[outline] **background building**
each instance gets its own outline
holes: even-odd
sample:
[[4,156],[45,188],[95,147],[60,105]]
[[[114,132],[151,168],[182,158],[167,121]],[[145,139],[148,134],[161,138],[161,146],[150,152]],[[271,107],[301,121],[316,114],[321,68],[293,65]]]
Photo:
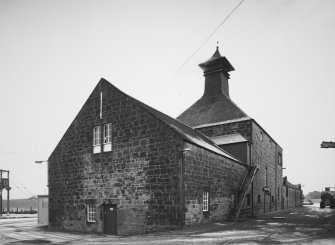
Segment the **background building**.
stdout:
[[296,185],[295,185],[291,183],[287,180],[287,176],[286,175],[283,179],[282,204],[281,203],[282,209],[283,209],[301,206],[303,201],[303,195],[300,184]]
[[226,57],[221,56],[217,47],[217,49],[213,56],[205,62],[199,65],[203,69],[205,78],[205,87],[203,96],[189,108],[180,115],[177,119],[206,135],[222,148],[247,164],[258,168],[259,170],[253,179],[251,187],[246,195],[244,207],[249,209],[249,215],[265,213],[281,209],[282,187],[283,153],[282,149],[272,137],[255,120],[250,117],[235,104],[230,98],[229,85],[228,81],[230,77],[229,72],[235,70]]

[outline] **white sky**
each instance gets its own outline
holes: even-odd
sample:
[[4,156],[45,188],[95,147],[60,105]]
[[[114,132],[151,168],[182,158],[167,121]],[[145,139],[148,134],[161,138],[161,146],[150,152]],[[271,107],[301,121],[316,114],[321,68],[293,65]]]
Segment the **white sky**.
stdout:
[[305,192],[322,189],[327,186],[335,186],[335,149],[320,149],[322,140],[335,141],[334,85],[335,51],[335,0],[247,0],[199,51],[175,77],[175,72],[241,0],[174,0],[129,1],[65,0],[0,0],[0,168],[11,170],[11,198],[24,198],[39,194],[45,194],[47,178],[46,164],[38,165],[33,161],[47,159],[101,77],[105,78],[126,93],[173,117],[177,116],[197,100],[203,94],[204,78],[198,64],[208,59],[214,52],[218,40],[221,54],[227,57],[236,70],[231,72],[230,87],[231,98],[250,116],[254,118],[284,149],[284,175],[288,175],[289,181],[302,184]]

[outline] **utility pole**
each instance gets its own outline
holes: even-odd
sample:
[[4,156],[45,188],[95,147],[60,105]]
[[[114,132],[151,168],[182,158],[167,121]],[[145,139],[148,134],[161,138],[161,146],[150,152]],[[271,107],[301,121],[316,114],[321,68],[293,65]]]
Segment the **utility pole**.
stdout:
[[335,142],[330,141],[330,142],[323,141],[321,144],[321,148],[335,148]]
[[[9,194],[9,190],[12,188],[9,185],[9,172],[8,170],[4,170],[0,169],[0,215],[1,217],[3,212],[2,201],[2,193],[3,189],[6,189],[7,191],[7,212],[9,215],[9,201],[10,203]],[[3,177],[3,173],[7,173],[7,178],[5,178]]]

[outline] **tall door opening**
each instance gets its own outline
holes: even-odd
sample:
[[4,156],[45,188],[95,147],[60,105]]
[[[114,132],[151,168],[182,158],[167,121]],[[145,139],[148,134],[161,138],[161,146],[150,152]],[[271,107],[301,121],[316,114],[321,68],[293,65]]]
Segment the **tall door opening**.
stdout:
[[116,235],[117,233],[117,205],[115,204],[105,204],[104,207],[104,233],[107,234],[111,234]]

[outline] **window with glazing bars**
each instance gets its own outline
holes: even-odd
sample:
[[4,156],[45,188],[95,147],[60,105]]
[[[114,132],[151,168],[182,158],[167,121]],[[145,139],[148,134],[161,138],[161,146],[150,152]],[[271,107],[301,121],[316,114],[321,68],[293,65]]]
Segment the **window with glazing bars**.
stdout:
[[96,153],[100,153],[101,151],[101,146],[100,148],[101,142],[101,127],[99,126],[95,126],[93,129],[93,152]]
[[93,205],[88,205],[87,208],[87,221],[89,222],[93,222],[97,221],[95,219],[95,211],[96,213],[95,206]]
[[112,140],[111,131],[111,123],[107,123],[109,124],[104,124],[104,135],[103,142],[104,152],[109,151],[111,151],[111,144]]
[[208,211],[209,207],[209,193],[207,192],[203,192],[203,211]]

